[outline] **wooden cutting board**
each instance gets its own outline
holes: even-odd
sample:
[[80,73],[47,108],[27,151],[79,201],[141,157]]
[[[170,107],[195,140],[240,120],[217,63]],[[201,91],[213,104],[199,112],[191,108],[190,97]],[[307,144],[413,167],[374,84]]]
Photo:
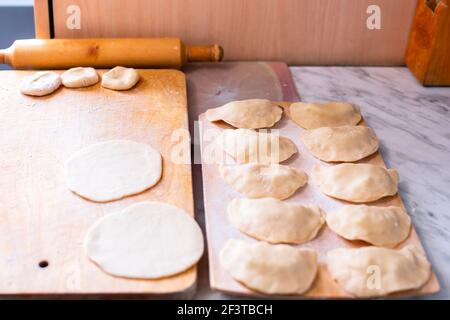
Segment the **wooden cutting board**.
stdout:
[[[188,123],[185,78],[183,73],[173,70],[139,70],[141,80],[132,90],[121,92],[104,89],[98,84],[89,88],[77,89],[61,88],[51,95],[39,98],[24,96],[18,91],[21,80],[29,71],[0,71],[0,149],[2,153],[0,160],[0,268],[0,295],[116,295],[163,295],[177,293],[189,294],[194,292],[196,280],[196,266],[178,275],[160,280],[133,280],[109,276],[88,260],[83,251],[82,243],[86,230],[99,218],[139,201],[154,200],[168,202],[193,214],[193,202],[191,168],[190,164],[178,164],[171,162],[169,157],[173,146],[180,145],[180,138],[172,139],[171,133],[177,129],[188,130]],[[77,196],[66,188],[63,175],[64,162],[74,152],[88,145],[101,141],[120,138],[149,144],[159,150],[163,157],[163,179],[154,187],[143,193],[117,201],[101,204],[88,201]],[[189,141],[185,140],[184,144],[189,148]]]
[[[205,151],[213,141],[213,137],[219,134],[221,130],[232,127],[224,123],[209,123],[204,113],[199,116],[200,140],[202,156],[203,187],[210,274],[210,283],[212,288],[230,294],[244,296],[262,296],[234,280],[220,264],[219,259],[219,253],[228,239],[242,239],[246,241],[257,241],[252,238],[240,232],[228,222],[226,210],[228,203],[235,197],[245,197],[233,189],[221,178],[216,164],[206,164],[205,154],[211,151]],[[311,154],[300,141],[300,133],[303,129],[289,119],[289,103],[283,101],[284,112],[282,120],[272,128],[280,130],[280,135],[289,137],[296,145],[299,153],[283,163],[303,170],[309,175],[308,185],[299,189],[293,196],[285,201],[319,205],[325,212],[335,210],[343,205],[349,203],[328,197],[321,192],[312,180],[310,173],[313,165],[318,164],[326,166],[328,164],[315,158]],[[353,296],[341,289],[328,273],[325,263],[326,252],[332,249],[340,247],[360,247],[365,244],[360,241],[347,241],[331,231],[328,227],[324,226],[315,239],[296,247],[309,247],[315,249],[318,253],[320,266],[317,276],[310,290],[300,297],[307,298],[352,298]],[[439,291],[439,284],[434,272],[428,282],[418,290],[407,291],[395,294],[395,296],[407,296],[431,294]],[[395,195],[375,202],[370,205],[388,206],[392,205],[405,207],[399,195]],[[414,245],[424,250],[413,226],[410,235],[398,248],[408,245]],[[369,157],[359,161],[361,163],[369,163],[386,167],[382,155],[378,152]],[[364,117],[364,106],[361,106],[362,112]],[[363,120],[359,125],[366,125]]]

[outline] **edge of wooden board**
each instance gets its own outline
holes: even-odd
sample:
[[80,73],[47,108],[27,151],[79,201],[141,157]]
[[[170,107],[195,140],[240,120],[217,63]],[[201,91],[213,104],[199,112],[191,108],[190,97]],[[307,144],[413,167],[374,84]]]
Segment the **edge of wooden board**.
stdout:
[[[205,211],[205,219],[206,233],[208,242],[209,270],[209,276],[211,289],[217,290],[230,295],[244,297],[273,298],[292,299],[360,299],[343,290],[332,278],[329,274],[326,265],[322,263],[319,264],[319,270],[312,286],[305,294],[299,295],[269,295],[250,290],[242,284],[235,280],[229,277],[230,281],[217,281],[215,273],[215,268],[223,268],[211,261],[214,254],[212,246],[212,233],[209,216],[211,213],[208,207],[207,194],[208,185],[205,182],[209,180],[205,175],[205,171],[202,169],[203,181],[203,187]],[[440,288],[439,280],[432,269],[430,278],[422,287],[418,289],[399,292],[375,298],[392,298],[430,295],[439,292]],[[200,134],[200,147],[202,154],[204,146],[203,137],[204,123],[209,123],[205,118],[205,113],[199,114]],[[400,245],[400,246],[409,240],[413,239],[420,248],[425,251],[415,229],[412,223],[410,235]],[[286,120],[292,121],[289,114],[289,107],[292,102],[274,102],[283,107]],[[387,167],[379,150],[377,153],[362,160],[367,160],[367,158],[377,158],[381,165]],[[323,286],[330,286],[331,294],[323,295],[319,293]],[[401,196],[399,194],[387,198],[398,199],[400,206],[405,208]],[[224,129],[233,127],[223,123],[218,123],[216,128]],[[359,124],[360,125],[366,126],[363,118]],[[343,200],[342,203],[348,203]],[[214,214],[219,214],[215,211]]]

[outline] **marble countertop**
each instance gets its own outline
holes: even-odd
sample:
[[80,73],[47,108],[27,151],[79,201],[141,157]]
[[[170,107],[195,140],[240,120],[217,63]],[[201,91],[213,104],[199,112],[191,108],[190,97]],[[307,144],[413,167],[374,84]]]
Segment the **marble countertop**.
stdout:
[[381,151],[387,166],[398,170],[400,177],[399,191],[441,284],[441,291],[431,297],[450,299],[450,88],[427,88],[420,85],[406,68],[364,67],[296,67],[290,69],[302,101],[329,100],[340,100],[349,101],[359,104],[365,120],[376,132],[381,141]]
[[[359,104],[365,120],[376,132],[381,141],[381,151],[388,167],[397,169],[401,179],[399,190],[441,285],[441,291],[430,298],[450,299],[450,88],[426,88],[420,85],[406,68],[398,67],[290,67],[292,76],[302,101],[339,100],[349,101]],[[225,299],[229,297],[220,293],[211,291],[208,285],[206,267],[201,268],[196,299]]]

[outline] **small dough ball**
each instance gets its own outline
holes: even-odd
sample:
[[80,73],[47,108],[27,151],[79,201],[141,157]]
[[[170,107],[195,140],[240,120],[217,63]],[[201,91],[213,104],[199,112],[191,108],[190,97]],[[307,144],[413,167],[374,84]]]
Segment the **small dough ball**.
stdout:
[[95,84],[99,81],[99,77],[97,73],[94,68],[88,67],[75,67],[77,68],[72,68],[64,72],[61,76],[62,82],[65,87],[72,88],[76,88],[87,87]]
[[132,88],[139,80],[139,74],[135,69],[131,68],[126,68],[118,66],[109,71],[103,75],[102,80],[102,86],[109,89],[116,90],[128,90]]
[[105,202],[119,199],[142,192],[157,184],[161,177],[162,173],[162,161],[161,154],[149,145],[128,140],[112,140],[94,144],[78,151],[69,158],[65,165],[66,184],[70,190],[87,199],[98,202]]
[[89,229],[84,241],[84,246],[87,256],[99,266],[102,270],[111,275],[129,278],[152,279],[167,277],[183,272],[195,264],[203,254],[204,246],[202,232],[195,220],[185,211],[172,205],[154,201],[147,201],[134,204],[118,212],[107,215],[102,218]]
[[22,81],[20,88],[21,92],[26,95],[35,96],[44,96],[50,94],[56,90],[61,86],[61,78],[58,73],[46,71],[41,71],[25,77]]

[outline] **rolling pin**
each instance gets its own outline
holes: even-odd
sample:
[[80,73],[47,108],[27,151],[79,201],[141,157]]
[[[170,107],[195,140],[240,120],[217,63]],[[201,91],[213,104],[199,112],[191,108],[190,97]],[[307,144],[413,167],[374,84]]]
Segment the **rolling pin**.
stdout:
[[208,61],[215,62],[222,61],[223,51],[219,45],[203,46],[187,46],[177,38],[121,38],[115,39],[99,38],[97,39],[37,39],[17,40],[9,48],[0,50],[0,64],[9,64],[15,69],[65,69],[73,67],[87,66],[97,68],[106,68],[118,66],[142,68],[174,68],[179,69],[187,62]]

